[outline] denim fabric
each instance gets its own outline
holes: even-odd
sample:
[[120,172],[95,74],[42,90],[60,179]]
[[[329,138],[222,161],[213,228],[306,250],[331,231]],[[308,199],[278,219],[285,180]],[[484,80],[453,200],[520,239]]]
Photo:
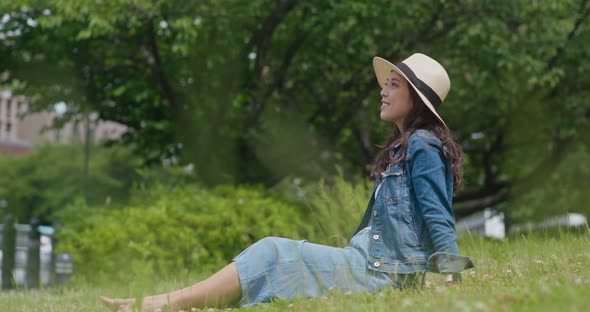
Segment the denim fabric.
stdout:
[[324,295],[331,289],[347,292],[371,292],[388,287],[404,288],[408,287],[417,288],[421,281],[421,276],[414,274],[389,274],[368,269],[366,263],[369,241],[370,229],[366,228],[359,231],[351,240],[349,246],[342,248],[338,248],[310,243],[304,240],[293,240],[276,237],[267,237],[257,242],[242,252],[234,259],[242,289],[242,300],[238,303],[242,306],[248,306],[263,302],[268,302],[275,298],[288,299],[299,296],[312,297],[318,297]]
[[[443,146],[435,136],[424,130],[418,130],[409,139],[406,159],[403,163],[391,164],[382,175],[383,179],[376,180],[364,215],[348,247],[338,248],[310,243],[304,240],[293,240],[275,237],[268,237],[257,242],[234,258],[242,290],[241,306],[246,306],[278,298],[289,299],[297,296],[318,297],[334,288],[346,292],[371,292],[390,286],[400,288],[421,286],[425,272],[450,273],[473,267],[471,258],[458,255],[454,225],[454,216],[451,208],[453,176],[450,165],[443,157]],[[395,146],[394,153],[400,152],[400,146]]]
[[[417,130],[409,138],[404,162],[389,164],[380,179],[376,179],[370,200],[357,232],[368,225],[371,225],[371,237],[367,265],[370,269],[383,272],[403,274],[428,271],[440,273],[451,272],[458,272],[473,266],[471,258],[457,255],[458,251],[454,226],[454,216],[452,208],[453,174],[450,164],[443,155],[443,146],[440,140],[426,130]],[[397,155],[402,152],[398,143],[392,150]]]

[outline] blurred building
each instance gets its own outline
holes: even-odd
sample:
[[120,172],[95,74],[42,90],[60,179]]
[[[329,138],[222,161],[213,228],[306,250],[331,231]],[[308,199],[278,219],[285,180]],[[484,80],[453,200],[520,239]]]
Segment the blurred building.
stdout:
[[0,154],[18,155],[30,152],[36,144],[45,142],[66,143],[83,142],[86,136],[86,128],[90,129],[90,137],[92,142],[99,141],[103,139],[119,139],[127,129],[125,126],[114,122],[104,121],[90,121],[90,127],[86,125],[86,119],[80,117],[78,121],[71,121],[66,124],[60,129],[53,129],[51,126],[55,118],[60,116],[58,112],[43,112],[28,114],[28,103],[26,97],[12,95],[10,91],[0,91]]
[[455,226],[457,233],[465,232],[469,232],[472,234],[476,235],[501,239],[505,238],[505,233],[504,214],[491,208],[486,208],[485,210],[472,214],[457,221]]
[[587,216],[579,213],[568,213],[549,217],[541,221],[533,222],[529,222],[512,225],[507,232],[504,219],[504,214],[492,208],[487,208],[483,211],[474,213],[457,221],[455,226],[457,233],[468,232],[474,235],[504,239],[507,235],[512,236],[519,233],[539,229],[548,229],[553,227],[572,228],[582,227],[585,228],[588,226]]

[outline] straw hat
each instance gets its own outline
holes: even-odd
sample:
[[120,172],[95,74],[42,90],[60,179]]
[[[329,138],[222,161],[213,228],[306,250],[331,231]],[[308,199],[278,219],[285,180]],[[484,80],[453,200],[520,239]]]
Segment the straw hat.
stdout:
[[373,57],[373,64],[376,76],[381,87],[383,88],[387,79],[390,75],[391,71],[395,71],[406,79],[418,94],[425,104],[443,124],[446,127],[445,123],[436,110],[442,103],[449,91],[450,87],[450,80],[447,73],[440,63],[426,55],[419,53],[415,53],[399,64],[395,65],[380,57]]

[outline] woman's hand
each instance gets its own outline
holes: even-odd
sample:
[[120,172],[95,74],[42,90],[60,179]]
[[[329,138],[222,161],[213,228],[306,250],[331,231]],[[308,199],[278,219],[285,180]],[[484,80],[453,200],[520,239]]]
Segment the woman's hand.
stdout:
[[456,287],[461,284],[461,274],[459,273],[450,273],[445,276],[445,285],[449,287]]

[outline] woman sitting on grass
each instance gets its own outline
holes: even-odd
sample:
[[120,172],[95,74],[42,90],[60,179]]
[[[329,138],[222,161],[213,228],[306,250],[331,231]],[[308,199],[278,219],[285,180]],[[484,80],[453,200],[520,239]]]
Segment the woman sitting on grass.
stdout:
[[[436,110],[442,102],[450,89],[450,81],[445,70],[438,62],[423,54],[414,54],[396,66],[378,56],[373,59],[373,65],[381,90],[380,118],[393,125],[393,133],[375,159],[372,175],[375,182],[368,206],[348,247],[338,248],[276,237],[267,237],[257,242],[238,255],[232,262],[210,277],[191,286],[163,294],[145,297],[140,304],[142,312],[163,309],[175,310],[208,307],[245,306],[269,301],[275,298],[289,299],[298,296],[319,297],[332,288],[347,292],[372,292],[388,287],[405,288],[422,286],[425,272],[456,273],[473,266],[471,258],[458,255],[452,207],[452,195],[462,184],[462,149]],[[101,297],[102,302],[114,310],[131,310],[136,299],[113,299]]]

